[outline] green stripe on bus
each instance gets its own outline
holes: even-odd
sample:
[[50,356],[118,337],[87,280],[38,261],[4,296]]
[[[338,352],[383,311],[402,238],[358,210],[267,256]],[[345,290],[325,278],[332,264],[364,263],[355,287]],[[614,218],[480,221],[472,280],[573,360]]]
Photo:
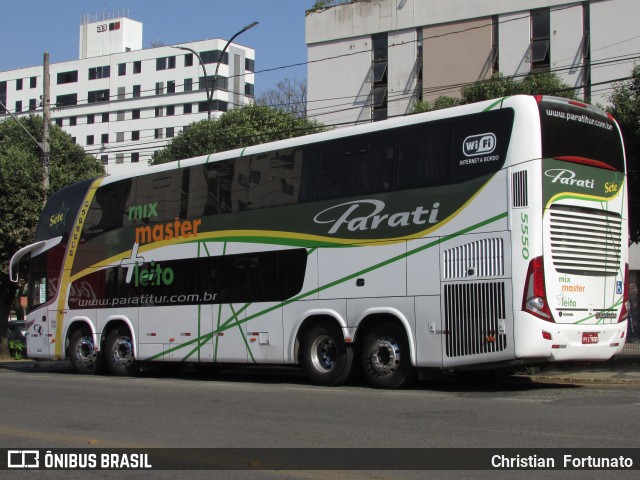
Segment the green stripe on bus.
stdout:
[[[201,338],[206,342],[215,335],[235,327],[288,305],[358,277],[362,275],[386,266],[463,235],[503,219],[507,218],[507,211],[454,233],[439,238],[422,246],[416,248],[364,269],[299,295],[256,313],[248,316],[241,320],[237,318],[250,304],[244,305],[241,309],[236,312],[232,307],[233,315],[220,325],[220,311],[219,309],[218,325],[217,329],[210,334],[203,335]],[[182,345],[178,345],[174,347],[147,359],[148,360],[155,360],[201,340],[199,338],[190,341]]]

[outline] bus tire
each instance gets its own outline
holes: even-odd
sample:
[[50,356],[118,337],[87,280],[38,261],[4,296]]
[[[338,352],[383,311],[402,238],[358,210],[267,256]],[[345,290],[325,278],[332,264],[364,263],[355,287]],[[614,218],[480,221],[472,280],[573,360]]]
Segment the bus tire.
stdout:
[[105,360],[108,368],[114,375],[121,376],[130,376],[135,375],[140,372],[140,367],[134,356],[133,342],[128,328],[120,326],[109,332],[105,345]]
[[375,325],[365,333],[362,349],[361,361],[363,372],[367,380],[373,387],[390,389],[406,387],[415,380],[415,370],[411,364],[409,344],[404,329],[396,323],[385,321]]
[[302,345],[302,363],[308,376],[314,384],[325,386],[338,386],[344,384],[349,377],[352,369],[354,357],[352,348],[346,344],[340,327],[333,322],[320,322],[304,334]]
[[104,363],[102,355],[98,352],[96,352],[92,334],[86,334],[82,329],[77,329],[70,335],[68,350],[68,356],[73,367],[76,373],[92,375],[99,373],[103,370]]

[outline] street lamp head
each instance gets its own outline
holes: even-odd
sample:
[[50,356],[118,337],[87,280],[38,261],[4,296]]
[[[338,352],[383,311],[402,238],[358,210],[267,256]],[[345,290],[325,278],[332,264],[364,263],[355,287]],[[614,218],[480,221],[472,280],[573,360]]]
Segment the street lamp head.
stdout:
[[246,31],[254,27],[260,23],[256,21],[254,21],[254,22],[244,27],[241,31],[241,33]]

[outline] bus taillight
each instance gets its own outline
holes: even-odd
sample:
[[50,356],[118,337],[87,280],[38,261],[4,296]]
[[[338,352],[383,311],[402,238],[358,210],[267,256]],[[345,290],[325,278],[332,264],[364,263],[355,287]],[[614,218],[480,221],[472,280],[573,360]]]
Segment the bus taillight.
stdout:
[[554,322],[547,302],[544,275],[543,257],[538,257],[531,260],[529,264],[524,291],[522,309],[544,320]]
[[628,262],[625,266],[625,271],[623,291],[623,300],[621,309],[618,321],[619,323],[627,320],[630,308],[629,293],[629,267]]

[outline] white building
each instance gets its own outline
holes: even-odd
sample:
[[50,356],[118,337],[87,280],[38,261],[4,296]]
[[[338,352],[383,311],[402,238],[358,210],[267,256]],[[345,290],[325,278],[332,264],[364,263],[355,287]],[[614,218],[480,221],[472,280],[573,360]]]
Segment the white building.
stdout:
[[406,114],[417,100],[432,100],[442,95],[458,97],[461,85],[488,78],[497,70],[507,76],[520,77],[535,69],[556,72],[565,83],[577,88],[578,96],[596,104],[605,104],[611,91],[611,81],[629,77],[640,51],[637,21],[640,16],[640,0],[518,0],[362,0],[308,13],[306,20],[306,41],[308,48],[308,114],[327,125],[342,125],[381,119]]
[[[221,59],[226,40],[212,39],[142,50],[142,24],[129,18],[126,10],[92,16],[83,16],[80,27],[79,60],[52,64],[50,68],[50,89],[51,119],[71,135],[85,150],[103,161],[109,174],[146,167],[153,152],[163,147],[169,139],[193,122],[207,118],[209,111],[203,69],[197,56],[180,46],[197,52],[204,63],[210,89],[213,93],[211,107],[213,116],[253,101],[255,51],[232,42]],[[32,113],[42,114],[43,69],[43,65],[0,72],[0,101],[16,116]],[[214,73],[220,58],[217,87],[212,89]],[[0,113],[0,120],[8,115]]]

